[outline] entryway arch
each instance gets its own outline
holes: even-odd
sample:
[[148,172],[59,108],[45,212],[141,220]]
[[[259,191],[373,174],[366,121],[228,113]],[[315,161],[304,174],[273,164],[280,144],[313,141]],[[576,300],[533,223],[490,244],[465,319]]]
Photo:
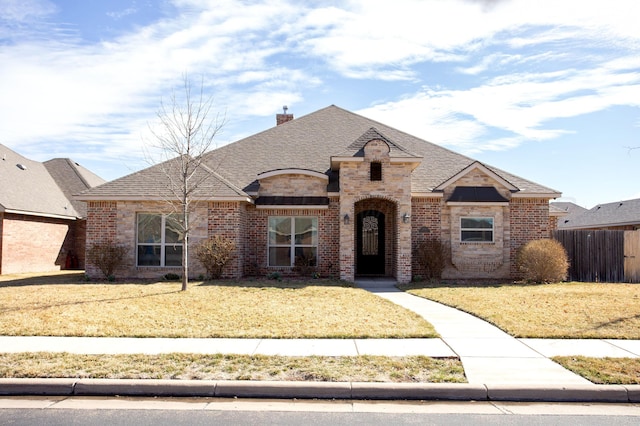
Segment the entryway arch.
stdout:
[[354,234],[356,259],[355,272],[356,276],[395,276],[397,251],[396,249],[397,207],[395,202],[381,198],[366,198],[355,203],[354,212],[356,217]]

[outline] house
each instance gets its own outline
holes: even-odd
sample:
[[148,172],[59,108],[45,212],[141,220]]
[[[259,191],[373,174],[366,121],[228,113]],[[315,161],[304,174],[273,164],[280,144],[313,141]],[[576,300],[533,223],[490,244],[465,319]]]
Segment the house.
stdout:
[[2,182],[0,186],[0,274],[36,272],[46,272],[63,269],[84,269],[85,250],[86,204],[72,198],[73,194],[101,184],[105,181],[73,161],[63,158],[56,158],[43,163],[27,159],[0,143],[0,178]]
[[[640,199],[634,199],[632,200],[618,201],[604,204],[600,204],[590,209],[585,209],[579,206],[575,207],[570,206],[567,210],[568,214],[558,219],[558,230],[575,230],[579,229],[590,230],[636,230],[640,229]],[[552,203],[553,206],[558,203]]]
[[[209,152],[205,160],[209,181],[193,196],[201,201],[189,219],[193,229],[190,238],[194,245],[212,235],[221,234],[236,242],[237,251],[224,273],[228,277],[266,274],[276,271],[286,274],[301,260],[314,265],[320,276],[333,276],[352,282],[356,276],[388,276],[405,283],[424,273],[415,255],[420,243],[433,238],[445,242],[451,261],[444,272],[444,278],[509,278],[516,275],[514,260],[518,248],[529,240],[550,237],[549,200],[561,196],[559,192],[474,160],[391,127],[335,106],[330,106],[296,119],[290,114],[277,114],[275,127]],[[159,164],[86,191],[79,197],[87,203],[87,244],[110,242],[131,247],[130,254],[118,275],[134,277],[158,277],[179,267],[182,246],[170,223],[176,219],[167,200],[167,179]],[[205,271],[192,258],[189,267],[195,277]],[[94,265],[87,264],[87,273],[92,276],[100,275]]]

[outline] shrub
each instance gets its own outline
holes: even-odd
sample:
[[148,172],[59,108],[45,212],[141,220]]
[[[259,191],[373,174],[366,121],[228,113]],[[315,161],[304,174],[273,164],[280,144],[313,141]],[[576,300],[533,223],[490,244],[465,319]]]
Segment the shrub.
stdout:
[[169,281],[176,281],[180,280],[180,276],[178,274],[172,273],[168,273],[163,276],[164,280]]
[[555,240],[549,239],[532,240],[519,249],[516,260],[517,267],[521,274],[523,279],[529,282],[544,283],[560,282],[566,279],[569,265],[567,253],[561,243]]
[[417,250],[417,262],[424,270],[424,278],[429,280],[434,279],[440,279],[441,277],[447,262],[447,255],[445,246],[440,240],[432,239],[420,243]]
[[200,243],[196,248],[196,257],[206,270],[208,275],[212,279],[216,279],[221,277],[224,268],[231,258],[232,255],[236,248],[235,243],[230,239],[220,235],[216,235]]
[[97,243],[93,245],[88,249],[87,256],[89,261],[98,268],[109,281],[114,281],[115,277],[114,273],[123,263],[129,251],[129,247],[108,242],[106,243]]
[[304,255],[300,255],[295,257],[294,266],[293,271],[300,275],[305,277],[310,276],[315,272],[315,257],[305,257]]

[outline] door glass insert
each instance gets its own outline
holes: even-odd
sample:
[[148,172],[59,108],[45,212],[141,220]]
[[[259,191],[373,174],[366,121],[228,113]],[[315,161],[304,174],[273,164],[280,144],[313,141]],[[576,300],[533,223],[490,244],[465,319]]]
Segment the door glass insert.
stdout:
[[364,216],[362,223],[362,255],[378,255],[378,234],[379,230],[378,223],[378,218],[374,216]]

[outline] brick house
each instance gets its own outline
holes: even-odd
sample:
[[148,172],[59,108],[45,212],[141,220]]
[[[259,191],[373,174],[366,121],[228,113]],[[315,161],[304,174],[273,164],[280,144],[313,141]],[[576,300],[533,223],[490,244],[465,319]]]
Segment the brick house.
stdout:
[[[289,273],[298,258],[311,262],[321,276],[333,276],[352,282],[356,276],[389,276],[405,283],[423,272],[414,255],[419,244],[428,239],[442,240],[450,252],[450,262],[444,273],[444,278],[509,278],[515,275],[514,260],[517,249],[529,240],[550,237],[549,200],[561,196],[559,192],[474,160],[333,105],[297,119],[286,113],[277,115],[275,127],[212,151],[206,155],[207,171],[211,177],[195,196],[200,201],[189,221],[196,226],[190,237],[193,244],[214,234],[222,234],[236,241],[238,249],[224,274],[228,277],[267,274],[274,271]],[[164,196],[167,190],[160,164],[84,192],[80,198],[88,203],[87,243],[109,241],[131,247],[130,255],[119,275],[133,277],[158,277],[170,271],[179,272],[181,245],[175,233],[171,231],[172,209]],[[195,277],[204,272],[192,255],[190,269]],[[100,275],[90,263],[87,268],[88,275]]]
[[80,165],[68,159],[58,158],[41,163],[27,159],[0,143],[0,178],[2,182],[0,186],[0,274],[6,274],[36,272],[46,272],[63,269],[83,269],[85,256],[86,204],[72,198],[73,194],[101,184],[105,181]]

